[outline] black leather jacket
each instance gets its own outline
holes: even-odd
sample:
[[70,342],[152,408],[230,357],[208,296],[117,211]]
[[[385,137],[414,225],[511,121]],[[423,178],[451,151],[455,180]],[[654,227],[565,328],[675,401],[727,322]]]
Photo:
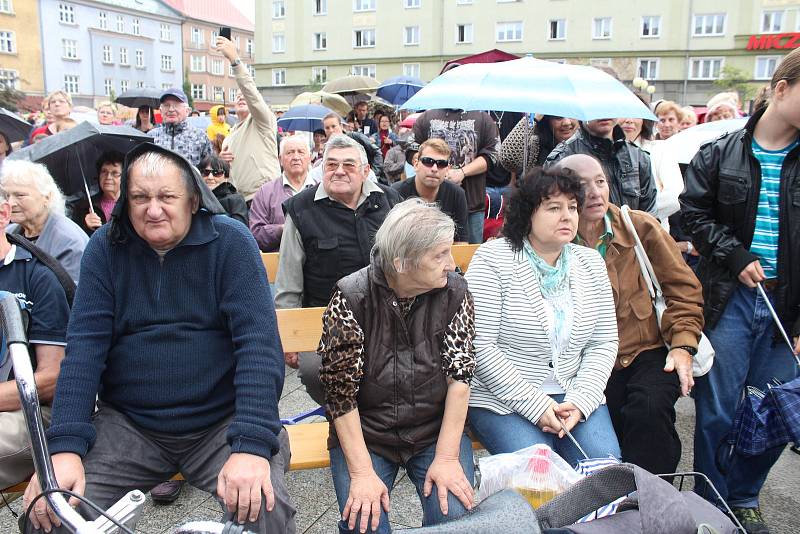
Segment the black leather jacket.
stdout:
[[347,135],[361,144],[367,154],[368,162],[372,171],[379,180],[384,177],[383,170],[383,157],[380,148],[373,142],[371,138],[360,132],[346,132]]
[[[748,250],[753,238],[761,181],[760,163],[752,154],[753,131],[763,111],[752,116],[743,129],[726,134],[702,146],[687,169],[684,192],[680,196],[683,230],[692,237],[693,244],[701,256],[696,270],[704,291],[706,326],[713,327],[723,313],[729,297],[739,284],[738,275],[749,264],[759,258]],[[795,148],[786,157],[781,172],[779,240],[778,249],[778,285],[775,291],[776,310],[787,331],[794,336],[800,334],[800,184],[799,148]]]
[[632,209],[649,212],[652,216],[656,216],[656,189],[649,155],[634,144],[627,142],[623,130],[618,126],[613,127],[613,140],[597,137],[589,133],[582,122],[580,127],[571,138],[556,146],[544,162],[546,168],[567,156],[575,154],[588,154],[600,160],[609,183],[610,201],[617,206],[627,205]]

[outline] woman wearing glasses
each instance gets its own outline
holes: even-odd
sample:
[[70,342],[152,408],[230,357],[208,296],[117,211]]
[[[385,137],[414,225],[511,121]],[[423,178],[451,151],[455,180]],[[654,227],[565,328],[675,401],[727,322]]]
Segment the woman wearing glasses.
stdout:
[[224,209],[227,215],[241,222],[248,227],[248,208],[244,198],[228,180],[230,172],[230,167],[228,163],[215,155],[210,155],[203,158],[198,166],[198,169],[205,183],[212,191]]
[[82,197],[72,208],[72,220],[77,224],[90,236],[101,226],[110,220],[110,215],[120,194],[120,184],[122,168],[124,157],[122,153],[115,151],[110,151],[102,154],[96,163],[97,173],[97,181],[100,191],[90,198]]

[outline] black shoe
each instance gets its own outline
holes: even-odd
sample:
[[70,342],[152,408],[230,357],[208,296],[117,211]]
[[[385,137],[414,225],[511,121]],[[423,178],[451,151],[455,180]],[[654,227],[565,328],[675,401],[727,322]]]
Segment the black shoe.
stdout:
[[170,480],[153,487],[150,493],[153,501],[159,504],[169,504],[174,502],[180,495],[184,481],[178,480]]
[[733,508],[732,510],[735,516],[742,525],[748,534],[770,534],[770,531],[764,520],[759,508]]

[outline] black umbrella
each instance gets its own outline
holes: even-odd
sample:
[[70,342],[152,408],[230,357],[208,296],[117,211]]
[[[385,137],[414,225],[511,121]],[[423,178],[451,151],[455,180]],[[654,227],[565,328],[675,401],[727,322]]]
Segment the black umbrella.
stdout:
[[12,153],[8,159],[20,159],[45,164],[69,204],[82,197],[97,192],[98,188],[95,166],[98,159],[105,151],[118,151],[124,154],[141,143],[151,141],[150,137],[129,126],[101,126],[86,121],[71,129],[48,137],[39,142]]
[[0,107],[0,131],[7,136],[9,142],[14,142],[27,139],[33,126],[23,119],[17,114]]
[[160,104],[160,98],[163,91],[155,88],[137,88],[125,92],[116,98],[115,102],[119,104],[133,108],[137,108],[143,106],[148,106],[152,108],[158,108]]

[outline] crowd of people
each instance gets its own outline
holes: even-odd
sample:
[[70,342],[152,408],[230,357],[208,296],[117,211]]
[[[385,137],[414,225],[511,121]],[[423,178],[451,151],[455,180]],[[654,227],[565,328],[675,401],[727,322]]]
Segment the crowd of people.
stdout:
[[[424,111],[410,128],[399,128],[391,113],[370,117],[367,102],[358,102],[349,118],[331,112],[308,136],[282,131],[229,40],[219,36],[216,44],[233,68],[240,91],[231,128],[225,106],[214,107],[207,132],[190,125],[188,98],[179,88],[161,94],[158,125],[150,108],[139,109],[132,125],[152,138],[126,154],[109,150],[95,162],[98,192],[68,207],[46,166],[22,161],[0,161],[0,285],[32,302],[31,347],[58,483],[106,507],[132,488],[152,490],[155,499],[170,500],[178,494],[178,482],[162,483],[179,470],[187,481],[216,495],[228,515],[258,532],[294,532],[296,512],[282,477],[288,468],[288,441],[277,414],[286,365],[294,367],[311,398],[326,408],[333,483],[342,516],[339,532],[389,531],[390,489],[402,465],[420,495],[425,525],[461,516],[474,506],[474,467],[468,430],[494,455],[545,442],[573,466],[582,456],[568,432],[592,458],[617,458],[656,473],[674,473],[683,454],[675,425],[677,399],[692,394],[696,404],[695,469],[708,476],[750,534],[770,532],[759,509],[758,494],[782,447],[753,459],[731,452],[724,470],[717,453],[731,430],[741,391],[798,376],[790,349],[781,343],[756,285],[760,283],[799,350],[800,295],[797,199],[800,50],[786,56],[744,127],[703,146],[683,174],[663,142],[698,121],[694,110],[666,100],[650,105],[658,121],[619,117],[585,121],[564,117],[442,109]],[[30,476],[32,466],[13,382],[0,383],[0,488]],[[274,309],[324,307],[322,338],[316,353],[282,353]],[[31,134],[30,143],[68,128],[71,99],[60,91],[46,98],[47,121]],[[664,293],[666,308],[658,318],[635,254],[640,241]],[[736,93],[722,93],[708,102],[705,122],[742,116]],[[708,375],[693,377],[693,358],[705,331],[718,356]],[[453,243],[481,243],[464,276],[454,271]],[[41,498],[33,509],[30,532],[59,525]],[[274,289],[266,280],[258,251],[281,253]],[[114,106],[103,102],[96,111],[101,124],[113,124]],[[27,506],[40,491],[35,477],[24,495]],[[622,206],[630,207],[631,226],[624,223]]]

